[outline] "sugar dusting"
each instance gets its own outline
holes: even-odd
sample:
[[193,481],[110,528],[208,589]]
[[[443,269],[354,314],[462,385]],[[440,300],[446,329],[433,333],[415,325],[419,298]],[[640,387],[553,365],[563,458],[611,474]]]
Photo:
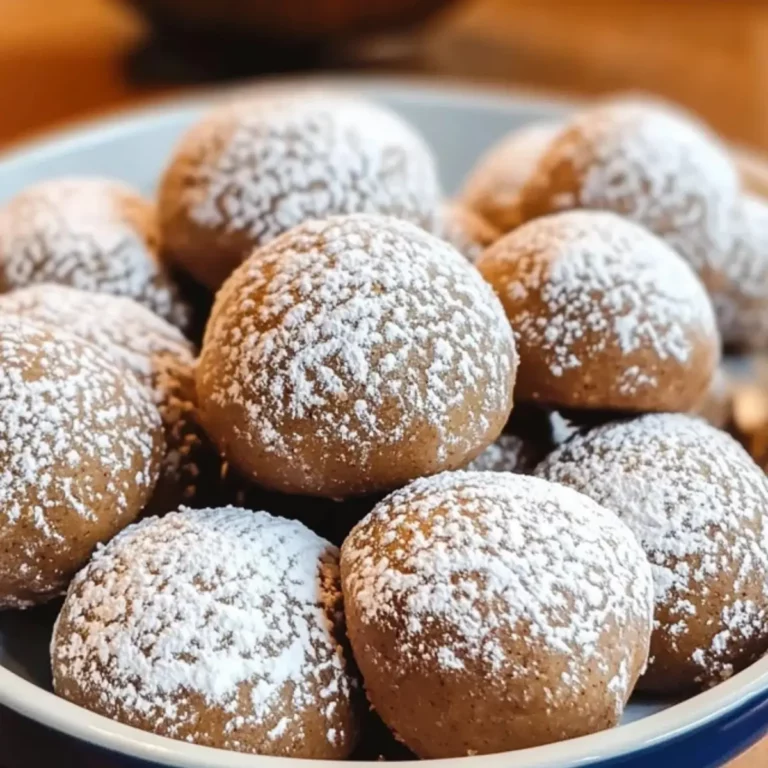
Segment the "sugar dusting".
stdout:
[[[689,622],[701,622],[703,611],[711,613],[708,626],[709,646],[695,650],[692,661],[722,677],[731,672],[728,662],[720,661],[733,647],[758,631],[764,633],[768,614],[768,530],[763,522],[768,506],[768,480],[737,442],[727,435],[696,418],[680,414],[661,414],[610,424],[576,436],[552,453],[537,469],[535,474],[576,488],[618,514],[635,533],[652,564],[657,605],[668,606],[669,620],[665,629],[674,648],[678,637],[689,635]],[[742,589],[761,591],[760,605],[742,599]],[[711,586],[724,580],[733,582],[732,592],[723,594]]]
[[724,278],[712,292],[714,304],[723,341],[755,349],[764,348],[768,343],[768,202],[755,196],[745,195],[740,206],[735,241],[728,262],[723,270]]
[[152,431],[159,427],[159,419],[140,384],[131,377],[125,377],[100,350],[67,333],[4,313],[0,318],[0,459],[0,543],[28,541],[26,551],[11,550],[10,560],[0,561],[0,580],[14,582],[21,560],[29,572],[23,576],[31,591],[45,593],[61,585],[44,582],[48,578],[34,572],[40,550],[48,548],[55,553],[66,552],[68,544],[63,527],[72,526],[72,517],[86,523],[95,521],[99,505],[110,504],[109,514],[119,519],[128,513],[127,503],[134,487],[149,487],[154,480],[149,474],[153,446]]
[[[52,643],[52,660],[56,684],[67,678],[103,712],[129,722],[148,722],[161,732],[177,738],[244,751],[274,751],[270,744],[302,739],[308,710],[317,710],[326,723],[326,739],[335,745],[342,736],[334,709],[349,699],[354,682],[335,634],[342,616],[337,549],[300,524],[259,512],[230,508],[182,511],[131,526],[96,553],[92,561],[72,582]],[[214,719],[199,716],[199,701],[217,713]],[[255,728],[263,731],[262,744],[245,741]],[[204,724],[219,721],[211,727],[221,734],[206,731]]]
[[501,434],[498,439],[467,465],[466,469],[472,471],[520,472],[525,473],[532,469],[534,464],[536,451],[531,448],[523,438],[512,434]]
[[[499,265],[508,265],[506,282],[495,286],[501,295],[517,337],[524,338],[528,348],[540,350],[553,377],[562,377],[566,370],[579,368],[596,355],[617,352],[623,356],[648,348],[661,360],[672,359],[684,364],[702,339],[718,338],[712,307],[704,288],[688,266],[660,240],[635,225],[607,212],[573,211],[546,217],[527,223],[491,248],[477,263],[481,273],[498,270]],[[617,385],[624,395],[656,386],[655,376],[629,366]]]
[[62,285],[40,284],[16,290],[0,296],[0,311],[14,313],[67,330],[108,352],[124,370],[131,371],[142,383],[151,384],[153,370],[152,357],[160,353],[172,355],[183,361],[192,361],[192,345],[177,328],[143,306],[126,297],[90,293]]
[[[298,419],[313,418],[313,440],[321,444],[333,442],[350,462],[362,463],[379,447],[413,439],[426,424],[432,429],[441,455],[450,448],[469,451],[488,428],[487,413],[507,410],[516,362],[513,337],[501,306],[481,277],[452,247],[411,224],[391,218],[355,215],[304,224],[259,251],[234,274],[219,295],[208,327],[198,370],[203,386],[219,406],[244,408],[243,436],[264,449],[300,462],[303,448],[291,425]],[[476,402],[476,411],[461,430],[455,429],[454,414],[469,402]],[[223,359],[221,370],[207,364],[209,355]]]
[[554,210],[576,207],[611,210],[641,224],[662,238],[677,251],[698,271],[709,269],[717,271],[726,268],[734,235],[733,218],[740,191],[738,174],[729,154],[714,136],[675,110],[638,100],[622,100],[615,103],[601,105],[577,115],[563,130],[543,158],[531,183],[532,190],[545,189],[553,172],[565,162],[578,181],[575,192],[552,201]]
[[[535,660],[507,656],[508,645],[525,640],[565,660],[570,687],[582,685],[590,667],[609,669],[613,643],[606,643],[607,634],[619,627],[636,627],[650,634],[652,601],[651,569],[630,531],[614,515],[573,490],[518,474],[485,472],[453,472],[419,480],[385,498],[352,532],[342,547],[345,597],[353,602],[363,622],[397,629],[397,654],[401,661],[429,659],[443,670],[460,670],[465,662],[480,663],[493,675],[517,676],[536,673]],[[625,703],[629,681],[617,668],[610,678],[618,700]]]
[[27,188],[0,209],[0,284],[5,291],[45,282],[68,285],[86,291],[130,297],[183,329],[189,322],[189,308],[180,300],[175,287],[159,265],[156,252],[158,239],[153,207],[129,187],[119,182],[96,178],[63,178],[43,182]]
[[185,176],[183,199],[177,203],[187,210],[192,221],[201,226],[246,233],[253,243],[262,244],[309,219],[347,213],[377,213],[393,215],[430,228],[439,204],[440,193],[434,160],[428,146],[413,129],[390,111],[360,99],[341,94],[301,91],[296,93],[247,99],[220,107],[189,132],[178,149],[176,163],[183,165]]

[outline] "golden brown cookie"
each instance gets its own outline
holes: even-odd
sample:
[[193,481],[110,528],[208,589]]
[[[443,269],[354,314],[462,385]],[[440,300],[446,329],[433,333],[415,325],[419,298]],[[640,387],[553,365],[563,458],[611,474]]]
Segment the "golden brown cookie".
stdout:
[[680,692],[714,684],[747,666],[768,650],[768,479],[732,437],[694,417],[681,414],[654,414],[607,425],[577,436],[551,454],[536,470],[538,476],[575,488],[616,513],[635,532],[653,567],[656,598],[655,623],[649,668],[639,684],[645,691]]
[[129,298],[89,292],[58,284],[39,284],[0,295],[0,312],[9,312],[64,329],[108,352],[123,370],[131,372],[142,384],[152,386],[154,368],[153,359],[157,354],[166,354],[191,362],[194,355],[193,346],[176,327]]
[[261,249],[232,275],[217,296],[197,369],[197,384],[202,420],[209,435],[235,467],[262,486],[283,492],[339,498],[393,489],[418,476],[464,466],[500,434],[510,412],[517,360],[513,337],[499,302],[474,268],[448,244],[412,224],[385,216],[351,215],[305,224]]
[[536,169],[539,160],[558,134],[562,126],[555,121],[529,124],[511,132],[490,148],[477,162],[465,184],[460,198],[465,205],[502,232],[508,231],[516,223],[517,211],[517,196]]
[[512,215],[507,228],[559,211],[577,208],[613,211],[641,225],[663,239],[693,267],[708,288],[715,286],[728,267],[735,234],[735,219],[740,193],[738,173],[729,154],[713,135],[681,112],[649,102],[629,99],[595,106],[575,116],[564,128],[540,159],[537,169],[519,194],[517,212]]
[[460,203],[454,202],[447,202],[442,205],[440,212],[437,234],[453,246],[469,261],[474,263],[483,251],[501,237],[501,233],[494,227],[477,214]]
[[720,342],[711,304],[703,286],[689,266],[662,241],[636,225],[608,212],[573,211],[540,218],[505,236],[481,256],[476,267],[498,293],[516,336],[521,362],[515,393],[518,401],[533,401],[556,407],[624,411],[686,411],[695,406],[708,386],[719,359]]
[[371,703],[400,739],[421,758],[440,758],[524,748],[580,736],[616,725],[646,660],[652,624],[652,580],[650,566],[630,530],[617,517],[578,492],[534,478],[495,472],[453,472],[419,480],[383,500],[352,532],[342,547],[341,570],[349,638]]
[[755,196],[745,195],[740,204],[736,221],[736,236],[729,260],[724,265],[717,280],[712,280],[709,287],[723,340],[726,346],[742,350],[763,350],[768,348],[768,202]]
[[0,327],[0,466],[0,608],[25,608],[62,594],[73,574],[86,563],[96,545],[107,540],[135,519],[153,491],[164,449],[160,418],[146,391],[131,374],[126,374],[103,352],[66,331],[2,313]]
[[145,200],[132,188],[118,181],[87,177],[68,177],[38,183],[23,190],[0,209],[0,291],[4,292],[38,283],[56,283],[88,291],[132,298],[185,331],[190,319],[190,309],[181,299],[174,283],[158,261],[158,232],[154,206]]
[[337,549],[300,524],[258,512],[230,508],[186,510],[133,525],[101,549],[72,582],[51,640],[54,691],[69,701],[134,727],[197,744],[249,753],[308,758],[343,759],[355,748],[360,717],[356,678],[342,648],[344,624]]
[[432,230],[441,198],[434,160],[428,147],[414,129],[388,110],[351,95],[300,90],[265,96],[255,96],[220,106],[208,114],[183,137],[162,179],[159,196],[161,230],[167,258],[210,288],[216,289],[230,273],[256,247],[311,219],[358,212],[394,215]]
[[159,478],[145,514],[161,514],[176,508],[183,503],[197,505],[204,501],[215,502],[221,475],[221,460],[198,422],[194,381],[194,349],[178,329],[131,299],[103,294],[94,294],[59,285],[41,284],[0,295],[0,312],[11,312],[65,329],[94,344],[111,356],[121,369],[132,374],[149,389],[162,418],[166,447]]

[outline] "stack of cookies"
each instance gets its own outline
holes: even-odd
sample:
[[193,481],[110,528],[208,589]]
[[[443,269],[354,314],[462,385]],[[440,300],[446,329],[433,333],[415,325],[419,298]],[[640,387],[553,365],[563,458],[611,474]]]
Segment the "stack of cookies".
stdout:
[[634,689],[684,696],[716,684],[768,652],[768,478],[723,426],[729,421],[729,384],[721,364],[722,347],[753,350],[768,345],[768,204],[743,190],[730,156],[706,127],[669,104],[625,99],[598,104],[561,125],[529,126],[511,134],[479,160],[459,199],[444,200],[432,151],[414,128],[390,111],[352,95],[299,90],[247,96],[216,107],[181,139],[152,204],[118,182],[89,178],[53,180],[23,191],[0,212],[0,495],[0,607],[20,610],[65,595],[50,647],[55,693],[106,717],[175,739],[247,753],[329,759],[397,754],[396,741],[421,759],[501,752],[568,739],[616,726]]

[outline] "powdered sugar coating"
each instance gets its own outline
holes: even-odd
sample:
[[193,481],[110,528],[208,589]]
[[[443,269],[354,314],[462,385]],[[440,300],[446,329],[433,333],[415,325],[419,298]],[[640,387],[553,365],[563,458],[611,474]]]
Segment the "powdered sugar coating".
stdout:
[[183,361],[192,363],[193,347],[177,328],[135,301],[125,297],[91,293],[62,285],[40,284],[16,290],[0,296],[0,311],[18,314],[34,320],[65,329],[107,351],[124,370],[132,372],[143,384],[151,385],[153,376],[153,357],[160,353],[169,354]]
[[[441,677],[443,685],[462,684],[465,696],[481,690],[484,698],[505,691],[500,700],[516,702],[523,712],[526,688],[544,686],[549,716],[569,708],[574,719],[582,716],[580,696],[597,695],[599,709],[607,699],[611,712],[621,713],[634,680],[646,659],[652,619],[652,584],[649,564],[628,528],[613,515],[581,494],[541,480],[509,473],[455,472],[418,480],[389,496],[354,528],[342,547],[342,576],[351,642],[371,695],[370,681],[379,669],[397,686],[404,677]],[[621,674],[622,662],[631,670]]]
[[[693,366],[696,353],[703,347],[711,373],[718,358],[719,340],[712,305],[702,285],[688,265],[662,241],[636,225],[608,212],[572,211],[536,219],[506,236],[482,256],[476,266],[499,294],[517,338],[524,370],[532,356],[548,380],[559,380],[574,370],[586,381],[598,377],[595,372],[613,360],[624,360],[623,374],[612,383],[616,404],[660,387],[660,373],[667,364],[683,370]],[[700,389],[692,393],[695,400],[700,394]]]
[[159,416],[142,386],[130,375],[126,376],[98,349],[63,331],[9,315],[0,315],[0,466],[0,606],[24,607],[60,594],[71,575],[87,560],[93,548],[136,518],[156,481],[162,445]]
[[573,208],[603,209],[618,213],[642,225],[663,239],[692,265],[707,283],[727,267],[734,236],[734,216],[740,193],[738,174],[730,155],[711,133],[679,111],[645,101],[626,99],[588,109],[574,117],[560,133],[543,156],[535,173],[521,193],[521,220],[555,211]]
[[[179,262],[195,269],[194,260],[184,255],[197,249],[192,237],[215,238],[220,254],[210,255],[208,259],[223,258],[234,266],[254,248],[311,219],[346,213],[376,213],[396,216],[432,229],[441,196],[434,159],[426,144],[414,129],[389,110],[356,97],[341,93],[302,90],[243,99],[214,109],[182,139],[161,186],[160,205],[165,241]],[[217,237],[222,231],[231,238]]]
[[388,489],[417,476],[464,464],[500,432],[509,412],[516,365],[514,342],[501,306],[479,275],[451,246],[408,222],[377,216],[353,215],[304,224],[262,249],[234,273],[219,294],[206,333],[196,379],[205,426],[235,464],[254,474],[259,482],[278,489],[334,496]]
[[[674,658],[669,679],[679,684],[717,681],[752,660],[747,654],[768,649],[768,534],[764,519],[768,509],[768,480],[739,444],[728,435],[693,417],[680,414],[658,414],[610,424],[575,436],[551,454],[536,470],[537,475],[578,489],[614,512],[632,529],[649,558],[653,569],[658,619],[651,652],[667,667]],[[663,680],[652,683],[663,686]]]
[[515,209],[519,192],[534,173],[541,158],[563,126],[555,122],[538,122],[529,124],[511,132],[485,152],[475,165],[465,183],[461,198],[463,203],[502,231],[508,231],[510,213]]
[[537,453],[523,438],[512,434],[501,434],[498,439],[467,465],[466,470],[473,471],[519,472],[526,473],[535,466]]
[[343,625],[337,549],[302,525],[260,512],[231,508],[186,510],[134,524],[97,553],[72,582],[52,639],[53,686],[59,695],[126,723],[178,739],[245,752],[302,757],[345,757],[354,745],[356,721],[351,702],[356,684],[337,637]]
[[721,280],[710,288],[720,330],[724,343],[748,349],[762,349],[768,346],[768,201],[752,195],[745,195],[740,203],[736,229],[736,236],[729,260],[722,271]]
[[179,327],[186,328],[189,322],[189,309],[180,298],[174,285],[157,261],[158,236],[154,208],[129,186],[108,179],[67,177],[38,183],[22,191],[0,210],[0,286],[4,292],[37,283],[57,283],[88,291],[132,298]]

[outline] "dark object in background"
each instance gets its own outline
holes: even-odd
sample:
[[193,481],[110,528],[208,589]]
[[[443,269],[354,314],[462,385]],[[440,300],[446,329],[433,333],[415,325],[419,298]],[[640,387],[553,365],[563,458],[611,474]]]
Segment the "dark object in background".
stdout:
[[424,20],[452,0],[319,0],[287,0],[280,2],[273,0],[127,0],[152,20],[164,27],[173,26],[197,33],[203,31],[211,36],[222,35],[248,36],[252,39],[267,40],[271,43],[309,43],[320,41],[327,43],[354,35],[399,29]]

